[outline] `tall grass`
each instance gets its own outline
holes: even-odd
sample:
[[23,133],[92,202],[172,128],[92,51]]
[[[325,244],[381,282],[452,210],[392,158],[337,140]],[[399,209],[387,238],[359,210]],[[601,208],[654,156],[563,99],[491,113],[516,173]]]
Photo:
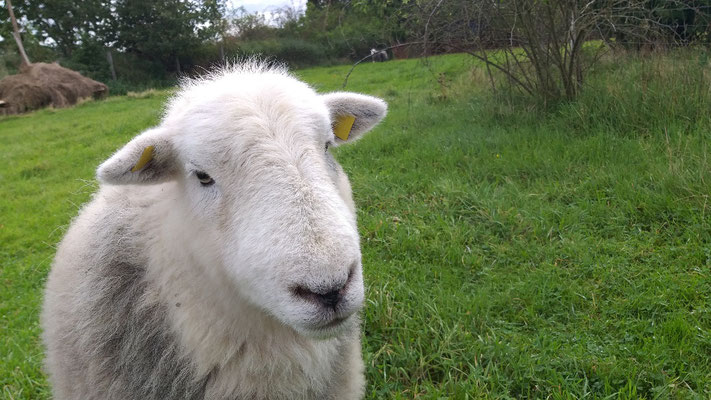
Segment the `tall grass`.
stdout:
[[695,130],[702,126],[708,126],[711,119],[711,70],[706,50],[690,50],[686,49],[667,53],[659,53],[643,56],[629,54],[612,56],[602,61],[588,83],[579,101],[561,109],[565,121],[575,124],[577,129],[588,130],[592,125],[620,135],[653,135],[662,133],[661,128],[677,130],[687,133]]

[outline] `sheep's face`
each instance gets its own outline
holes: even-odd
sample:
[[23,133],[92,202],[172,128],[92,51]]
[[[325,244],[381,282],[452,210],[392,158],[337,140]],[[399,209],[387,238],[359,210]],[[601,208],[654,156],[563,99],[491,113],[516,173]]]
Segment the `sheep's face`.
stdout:
[[315,337],[330,337],[343,331],[354,322],[364,299],[361,260],[355,213],[348,179],[329,151],[330,147],[355,140],[382,119],[386,111],[385,103],[373,97],[346,93],[337,93],[320,96],[304,84],[279,71],[247,71],[238,69],[186,86],[172,102],[161,125],[140,135],[99,168],[98,177],[106,183],[157,183],[175,179],[179,194],[174,211],[185,218],[185,229],[193,239],[187,246],[198,267],[207,269],[209,278],[229,282],[239,296],[303,334]]

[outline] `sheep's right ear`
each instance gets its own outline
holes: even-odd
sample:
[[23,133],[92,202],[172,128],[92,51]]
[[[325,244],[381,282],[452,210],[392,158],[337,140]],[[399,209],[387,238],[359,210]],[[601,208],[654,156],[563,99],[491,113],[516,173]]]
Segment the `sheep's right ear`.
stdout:
[[175,178],[178,171],[178,162],[173,146],[167,134],[160,128],[154,128],[146,131],[137,136],[98,167],[97,177],[102,183],[115,184],[151,184],[164,182]]
[[365,133],[369,131],[384,118],[387,112],[387,103],[379,98],[355,93],[345,92],[335,92],[322,95],[324,102],[329,110],[333,126],[334,139],[336,144],[338,144],[355,141]]

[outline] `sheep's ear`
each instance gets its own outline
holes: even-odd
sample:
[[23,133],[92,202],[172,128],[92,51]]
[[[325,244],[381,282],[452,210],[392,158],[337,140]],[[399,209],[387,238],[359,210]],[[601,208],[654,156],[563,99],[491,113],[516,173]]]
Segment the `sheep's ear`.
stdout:
[[387,103],[379,98],[360,94],[344,92],[337,92],[328,94],[322,96],[325,103],[329,110],[331,118],[335,140],[337,144],[354,141],[374,127],[379,122],[383,119],[387,112]]
[[167,134],[160,128],[154,128],[146,131],[137,136],[98,167],[97,176],[102,183],[115,184],[151,184],[163,182],[173,179],[178,172],[176,155]]

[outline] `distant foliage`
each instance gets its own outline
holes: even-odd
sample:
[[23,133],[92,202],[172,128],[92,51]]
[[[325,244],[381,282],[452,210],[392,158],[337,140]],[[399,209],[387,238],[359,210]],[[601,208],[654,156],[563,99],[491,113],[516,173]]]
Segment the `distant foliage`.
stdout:
[[102,41],[111,27],[108,23],[113,17],[107,1],[101,0],[48,0],[44,1],[26,0],[14,0],[13,4],[16,15],[25,17],[39,41],[49,40],[55,43],[55,48],[63,58],[71,57],[74,51],[86,44],[83,38],[92,37],[92,41]]
[[385,48],[393,44],[408,40],[409,36],[404,27],[404,14],[407,9],[403,6],[408,2],[401,0],[393,0],[378,2],[363,0],[353,1],[312,1],[308,3],[301,30],[301,34],[323,44],[334,57],[357,60],[369,54],[371,48]]
[[115,10],[116,20],[111,24],[115,32],[116,47],[129,49],[143,58],[161,62],[168,71],[181,72],[181,63],[188,63],[194,49],[207,40],[214,40],[217,36],[222,13],[220,5],[213,0],[205,0],[198,2],[192,2],[173,0],[146,0],[142,1],[124,0],[115,0]]
[[[545,103],[575,98],[584,86],[586,72],[601,55],[601,49],[621,48],[636,51],[691,44],[711,45],[711,0],[504,0],[494,2],[454,0],[308,0],[304,11],[288,6],[264,14],[248,12],[244,7],[234,7],[225,0],[74,0],[14,0],[16,14],[20,16],[23,40],[31,61],[55,61],[114,86],[174,81],[179,75],[189,75],[239,56],[257,54],[285,62],[294,67],[354,62],[368,56],[372,48],[385,49],[396,58],[465,51],[486,63],[494,86],[506,85],[539,98]],[[17,71],[16,47],[12,39],[0,42],[0,76]],[[0,7],[0,35],[9,39],[10,28],[6,9]],[[110,49],[119,82],[112,82],[107,53]],[[491,50],[503,50],[502,56],[490,57]],[[495,79],[496,74],[503,74],[505,79]],[[585,42],[603,45],[596,48]]]
[[315,43],[300,39],[269,39],[265,40],[244,42],[239,48],[240,55],[251,56],[255,55],[265,57],[272,57],[277,60],[288,63],[293,67],[300,67],[323,64],[329,60],[326,50],[321,46]]
[[635,50],[672,46],[707,40],[711,10],[708,1],[601,0],[597,1],[571,0],[507,0],[492,2],[464,2],[456,0],[422,0],[415,3],[410,14],[410,25],[422,42],[424,55],[445,51],[465,52],[485,63],[493,88],[497,88],[496,75],[501,74],[505,77],[499,83],[519,90],[548,104],[576,98],[583,89],[587,72],[608,49],[621,46]]
[[224,42],[239,42],[241,51],[253,54],[255,49],[266,50],[256,52],[271,55],[294,66],[322,64],[338,61],[355,61],[369,54],[372,47],[385,48],[399,41],[404,41],[408,38],[402,27],[404,20],[402,16],[404,0],[376,2],[358,0],[354,1],[309,1],[303,15],[291,7],[284,7],[275,11],[269,21],[263,15],[249,13],[242,7],[227,12],[228,26]]
[[105,82],[111,79],[109,67],[106,55],[106,50],[104,46],[89,36],[83,36],[81,45],[73,51],[71,57],[65,58],[62,64],[66,67],[76,71],[86,76],[90,76],[100,81]]
[[[22,38],[32,61],[58,61],[62,64],[94,78],[106,81],[111,78],[107,54],[107,50],[113,50],[114,58],[136,61],[118,77],[125,82],[135,78],[137,83],[151,81],[156,78],[152,73],[140,74],[147,69],[151,71],[156,63],[160,65],[160,79],[166,79],[171,75],[194,67],[193,57],[200,52],[201,47],[220,37],[223,30],[224,0],[201,0],[193,1],[171,0],[81,0],[77,1],[59,0],[44,1],[16,0],[13,5],[23,27]],[[16,67],[7,55],[16,51],[12,40],[4,40],[0,45],[7,70],[11,73],[16,72]],[[0,10],[0,33],[7,39],[9,31],[9,19],[6,8]]]

